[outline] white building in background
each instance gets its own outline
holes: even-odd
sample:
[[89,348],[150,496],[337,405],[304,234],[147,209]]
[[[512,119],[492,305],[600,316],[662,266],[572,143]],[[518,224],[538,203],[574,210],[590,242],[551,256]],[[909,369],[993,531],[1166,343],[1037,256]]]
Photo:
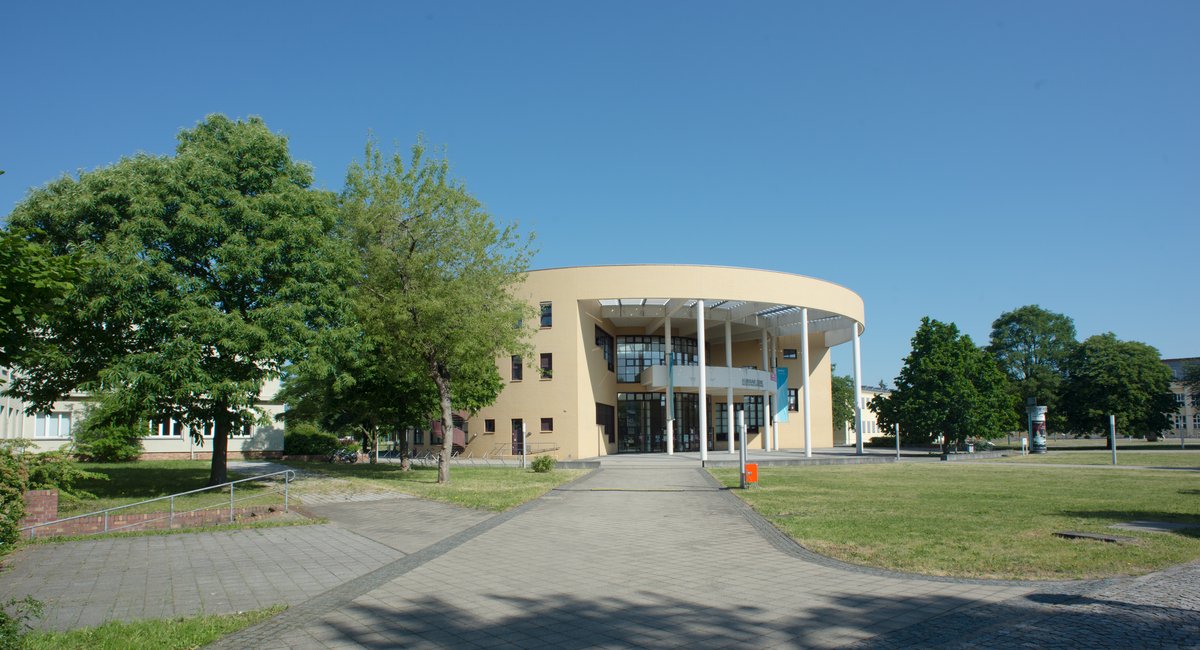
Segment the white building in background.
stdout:
[[[878,416],[870,405],[871,400],[878,395],[890,396],[891,392],[889,389],[863,385],[860,389],[859,405],[861,413],[864,442],[872,437],[887,435],[891,433],[882,429],[878,423]],[[841,432],[842,438],[835,442],[839,445],[856,445],[856,436],[852,423],[845,424]]]
[[1197,404],[1197,397],[1182,381],[1186,367],[1193,364],[1200,365],[1200,357],[1163,359],[1163,363],[1167,365],[1172,371],[1171,389],[1176,403],[1177,410],[1171,414],[1173,431],[1173,436],[1195,436],[1200,435],[1200,404]]
[[[92,400],[86,393],[72,393],[68,398],[55,403],[49,412],[32,415],[25,414],[26,403],[16,398],[3,395],[11,380],[12,370],[0,367],[0,439],[23,438],[33,441],[35,450],[44,451],[60,449],[72,443],[74,430],[86,415]],[[240,458],[279,455],[283,449],[283,424],[275,418],[284,411],[284,404],[275,399],[281,384],[275,379],[264,384],[260,393],[258,406],[270,416],[272,424],[268,426],[251,426],[235,433],[230,439],[228,458]],[[211,459],[211,429],[201,437],[206,441],[198,446],[193,440],[190,429],[178,421],[162,421],[150,423],[142,440],[145,458],[168,459]]]

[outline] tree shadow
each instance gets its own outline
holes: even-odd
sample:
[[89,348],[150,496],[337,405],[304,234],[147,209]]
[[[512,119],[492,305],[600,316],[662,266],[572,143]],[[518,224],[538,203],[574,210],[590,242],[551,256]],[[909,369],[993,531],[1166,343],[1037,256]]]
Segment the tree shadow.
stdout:
[[[778,617],[777,610],[746,603],[720,607],[643,591],[633,599],[601,596],[589,599],[565,594],[537,598],[492,595],[485,606],[492,609],[479,615],[442,597],[387,605],[359,600],[321,619],[322,639],[336,638],[368,648],[417,647],[550,647],[568,649],[602,647],[785,647],[848,646],[872,648],[958,646],[969,644],[1022,646],[1060,638],[1069,645],[1110,647],[1115,633],[1144,628],[1147,620],[1161,621],[1165,612],[1173,623],[1137,637],[1140,641],[1180,645],[1200,641],[1200,613],[1190,610],[1155,607],[1045,593],[978,607],[979,601],[951,595],[885,597],[847,594],[821,599],[822,605],[800,602],[794,615]],[[497,616],[494,612],[515,610],[520,613]]]
[[1121,523],[1139,521],[1145,521],[1188,524],[1192,527],[1176,529],[1168,532],[1195,538],[1200,538],[1200,517],[1167,512],[1143,510],[1122,510],[1098,511],[1059,511],[1064,516],[1105,520],[1115,523]]

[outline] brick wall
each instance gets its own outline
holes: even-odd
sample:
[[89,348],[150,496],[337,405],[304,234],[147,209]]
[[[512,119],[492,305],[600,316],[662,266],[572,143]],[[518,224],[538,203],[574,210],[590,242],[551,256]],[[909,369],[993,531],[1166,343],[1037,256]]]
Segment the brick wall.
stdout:
[[[144,452],[139,456],[139,460],[184,460],[193,459],[210,461],[212,457],[211,451],[197,451],[193,452]],[[282,451],[231,451],[227,452],[227,459],[274,459],[282,457]]]
[[23,527],[53,521],[58,518],[58,489],[32,490],[26,492],[24,496],[25,508],[25,514],[18,527]]
[[[191,528],[228,523],[230,511],[226,508],[174,514],[173,518],[166,512],[131,514],[109,514],[107,527],[108,532]],[[79,518],[25,532],[24,537],[35,537],[81,535],[105,532],[105,516],[99,515]],[[258,520],[282,512],[282,506],[252,506],[234,508],[234,521]],[[22,526],[31,525],[38,522],[27,523],[23,519]],[[47,521],[52,521],[57,517],[51,516]]]

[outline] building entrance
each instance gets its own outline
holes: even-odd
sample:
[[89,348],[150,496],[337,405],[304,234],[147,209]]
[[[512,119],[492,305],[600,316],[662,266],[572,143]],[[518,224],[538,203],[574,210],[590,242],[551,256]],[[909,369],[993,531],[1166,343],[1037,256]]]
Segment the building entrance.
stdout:
[[[665,393],[618,393],[617,418],[617,453],[666,453],[666,426],[667,418]],[[677,392],[674,396],[675,424],[675,451],[694,451],[699,449],[698,416],[698,395]]]

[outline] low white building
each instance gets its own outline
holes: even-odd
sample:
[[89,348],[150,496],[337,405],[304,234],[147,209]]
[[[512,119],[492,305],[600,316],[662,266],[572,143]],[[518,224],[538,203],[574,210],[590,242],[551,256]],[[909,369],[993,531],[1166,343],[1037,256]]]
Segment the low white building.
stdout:
[[[72,393],[68,398],[55,403],[49,412],[26,415],[26,402],[3,394],[10,383],[12,370],[0,367],[0,439],[25,438],[33,441],[37,451],[57,450],[73,442],[73,431],[86,415],[92,401],[86,393]],[[236,458],[270,456],[282,454],[284,440],[283,423],[276,418],[284,411],[284,404],[276,399],[281,385],[277,379],[265,383],[260,393],[258,405],[273,422],[268,426],[251,426],[235,433],[231,438],[227,457]],[[202,436],[204,444],[196,444],[189,428],[177,421],[151,422],[142,441],[144,458],[167,459],[211,459],[211,430]]]

